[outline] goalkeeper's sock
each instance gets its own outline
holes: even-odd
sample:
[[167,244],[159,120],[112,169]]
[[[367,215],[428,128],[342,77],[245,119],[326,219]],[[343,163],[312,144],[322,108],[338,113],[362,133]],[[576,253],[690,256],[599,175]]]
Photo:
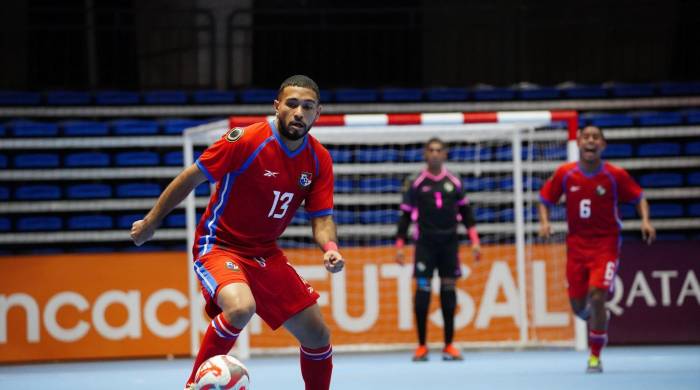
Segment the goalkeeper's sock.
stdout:
[[332,362],[332,347],[329,345],[321,348],[309,348],[302,346],[300,348],[300,361],[302,374],[305,384],[305,390],[328,390],[330,386],[333,365]]
[[607,333],[605,330],[599,331],[595,330],[591,330],[589,333],[588,341],[591,353],[591,354],[597,358],[599,358],[603,348],[607,342]]
[[426,291],[421,289],[418,289],[415,294],[415,312],[416,322],[418,333],[418,340],[420,345],[426,345],[427,329],[427,317],[431,295],[430,291]]

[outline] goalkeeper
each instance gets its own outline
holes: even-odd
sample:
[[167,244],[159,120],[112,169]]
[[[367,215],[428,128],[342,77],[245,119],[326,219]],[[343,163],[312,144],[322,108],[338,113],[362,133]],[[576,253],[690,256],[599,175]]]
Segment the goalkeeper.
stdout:
[[432,138],[426,143],[424,153],[426,167],[419,174],[408,179],[405,184],[401,206],[402,215],[399,221],[396,239],[396,262],[404,265],[405,259],[403,248],[410,222],[417,221],[418,227],[415,237],[414,276],[416,280],[416,289],[414,301],[414,308],[417,326],[419,344],[413,356],[413,361],[428,361],[428,349],[426,343],[426,325],[431,295],[431,281],[436,267],[440,277],[440,300],[444,323],[444,338],[445,346],[442,352],[443,360],[463,360],[461,352],[452,345],[454,330],[454,316],[456,308],[455,282],[461,275],[458,251],[459,241],[457,231],[459,219],[466,226],[472,247],[474,261],[479,261],[481,253],[479,240],[472,211],[461,181],[458,176],[447,170],[444,166],[447,156],[446,144],[438,138]]

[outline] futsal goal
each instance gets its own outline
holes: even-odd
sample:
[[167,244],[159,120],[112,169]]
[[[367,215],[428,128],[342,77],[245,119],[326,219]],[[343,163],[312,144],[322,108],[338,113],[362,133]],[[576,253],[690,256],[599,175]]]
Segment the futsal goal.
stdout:
[[[308,217],[302,207],[278,242],[299,272],[320,294],[319,304],[332,332],[332,342],[336,350],[380,350],[407,349],[415,346],[416,335],[412,305],[413,296],[412,265],[401,266],[394,261],[393,241],[400,212],[401,191],[404,180],[423,169],[423,146],[430,137],[440,137],[448,146],[447,168],[459,175],[473,207],[482,243],[482,261],[474,263],[462,226],[460,252],[462,276],[457,285],[458,306],[455,318],[455,343],[462,347],[521,347],[545,345],[575,346],[575,322],[569,311],[565,283],[564,211],[560,207],[551,210],[555,238],[545,242],[539,239],[536,208],[539,188],[558,165],[577,156],[575,137],[578,117],[574,111],[537,111],[525,112],[322,115],[310,132],[329,150],[333,158],[335,181],[334,218],[338,226],[339,246],[346,260],[346,270],[332,276],[323,268],[321,252],[313,242]],[[255,315],[238,345],[238,356],[299,350],[296,341],[284,331],[273,332]],[[193,162],[197,153],[234,127],[241,127],[273,117],[235,117],[186,130],[184,134],[185,166]],[[433,292],[428,323],[428,342],[436,346],[442,343],[442,321],[439,303],[439,280],[433,279]],[[187,233],[191,248],[197,214],[202,212],[208,199],[191,196],[187,200]],[[193,324],[191,337],[192,351],[196,353],[200,337],[207,324],[201,306],[193,304],[191,314]],[[191,302],[202,302],[197,280],[189,264]],[[409,244],[407,258],[413,256]]]

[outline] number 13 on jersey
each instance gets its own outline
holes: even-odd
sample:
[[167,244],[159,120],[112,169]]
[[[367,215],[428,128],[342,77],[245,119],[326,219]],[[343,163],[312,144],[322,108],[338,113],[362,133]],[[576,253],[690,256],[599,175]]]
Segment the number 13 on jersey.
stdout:
[[[272,205],[268,214],[268,217],[279,219],[283,218],[286,213],[288,209],[289,204],[293,198],[294,194],[289,192],[282,193],[279,191],[273,191],[274,195],[274,199]],[[279,210],[277,207],[279,203]],[[277,212],[275,211],[280,210]]]

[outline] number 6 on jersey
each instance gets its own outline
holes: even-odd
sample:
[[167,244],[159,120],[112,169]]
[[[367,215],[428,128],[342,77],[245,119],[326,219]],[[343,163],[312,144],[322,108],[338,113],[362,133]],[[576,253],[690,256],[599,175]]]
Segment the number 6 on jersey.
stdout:
[[581,219],[585,219],[590,218],[591,214],[591,199],[583,199],[580,201],[579,208],[579,215]]

